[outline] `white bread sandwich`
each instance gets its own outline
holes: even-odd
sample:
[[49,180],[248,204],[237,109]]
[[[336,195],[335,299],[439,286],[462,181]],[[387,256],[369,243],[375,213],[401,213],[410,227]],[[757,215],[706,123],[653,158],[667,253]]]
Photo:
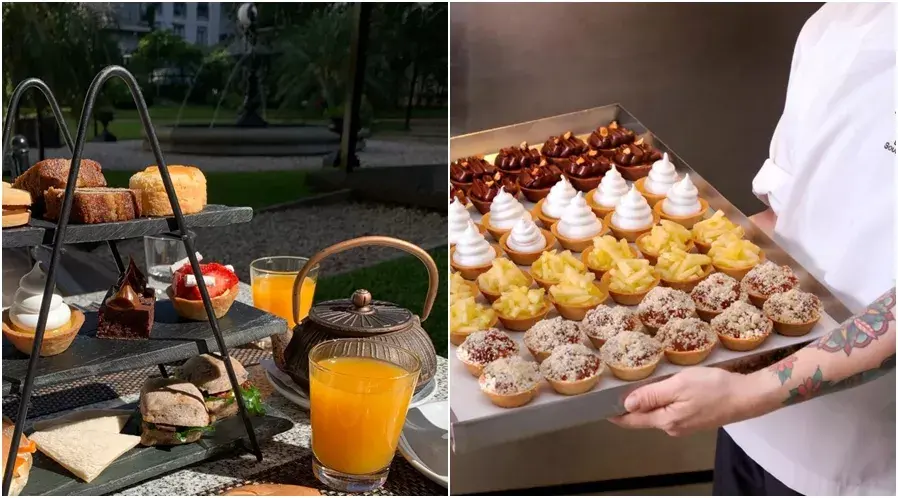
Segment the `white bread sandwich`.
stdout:
[[[32,464],[33,460],[32,455],[36,450],[35,443],[23,434],[20,439],[19,446],[14,456],[15,460],[15,465],[12,482],[9,489],[9,496],[18,496],[21,492],[27,482]],[[2,450],[2,468],[1,472],[5,473],[6,464],[11,452],[11,447],[14,429],[14,424],[11,420],[4,416],[2,420],[3,425],[2,438],[3,447]]]
[[203,397],[197,387],[186,381],[174,378],[151,378],[146,381],[140,393],[140,411],[142,418],[140,443],[145,446],[161,446],[191,443],[200,439],[204,433],[213,430]]
[[[180,378],[193,384],[201,391],[212,422],[232,416],[240,410],[235,398],[224,362],[218,355],[204,354],[190,359],[181,366],[178,372]],[[234,358],[230,358],[235,374],[240,385],[242,395],[248,412],[255,415],[265,415],[260,391],[248,381],[248,374],[240,362]]]
[[41,452],[55,461],[79,478],[89,483],[98,476],[117,459],[139,444],[141,437],[112,432],[93,430],[85,430],[74,425],[61,425],[47,431],[41,431],[33,433],[31,438]]

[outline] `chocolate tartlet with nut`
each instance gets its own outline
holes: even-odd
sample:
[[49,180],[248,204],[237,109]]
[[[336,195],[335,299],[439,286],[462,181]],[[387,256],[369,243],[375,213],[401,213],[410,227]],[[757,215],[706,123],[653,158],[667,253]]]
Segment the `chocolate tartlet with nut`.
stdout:
[[455,199],[464,206],[468,205],[468,200],[466,194],[464,190],[450,183],[449,194],[449,201],[450,203]]
[[585,153],[589,146],[569,131],[560,136],[552,136],[545,142],[541,149],[542,155],[553,159],[564,158]]
[[610,159],[601,155],[597,150],[590,150],[589,152],[575,157],[569,157],[563,161],[562,169],[575,189],[583,192],[587,192],[596,188],[601,181],[605,173],[611,169],[612,163]]
[[485,214],[489,213],[491,204],[493,200],[499,192],[500,188],[504,187],[505,191],[516,198],[519,190],[516,180],[512,177],[503,173],[497,171],[490,176],[486,175],[475,178],[470,189],[467,193],[469,198],[481,214]]
[[517,182],[525,198],[532,202],[537,202],[547,196],[552,186],[561,180],[562,174],[562,170],[554,164],[543,159],[537,164],[523,168],[517,178]]
[[613,156],[615,150],[621,146],[632,143],[636,140],[636,134],[631,130],[620,126],[617,121],[613,121],[606,126],[602,126],[593,131],[588,138],[587,142],[590,148],[596,150],[603,155],[607,157]]
[[518,146],[509,147],[500,149],[494,161],[495,165],[499,171],[512,175],[517,175],[522,171],[539,164],[541,160],[540,152],[536,149],[530,149],[528,142],[523,142]]
[[474,179],[483,176],[492,176],[496,171],[497,168],[481,157],[468,157],[456,160],[450,164],[450,183],[454,186],[461,189],[466,193],[471,189]]
[[662,155],[661,151],[646,143],[641,137],[632,143],[620,147],[613,152],[612,160],[617,166],[621,174],[626,180],[635,181],[648,175],[653,163],[661,159]]

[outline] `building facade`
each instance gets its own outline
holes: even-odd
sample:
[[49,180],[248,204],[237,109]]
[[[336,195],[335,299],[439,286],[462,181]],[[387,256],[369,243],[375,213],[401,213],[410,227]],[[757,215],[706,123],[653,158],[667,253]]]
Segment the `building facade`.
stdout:
[[214,46],[235,33],[235,25],[231,18],[232,10],[227,3],[215,2],[153,2],[125,3],[112,4],[120,44],[123,54],[130,54],[136,49],[141,37],[153,29],[169,30],[182,37],[189,43],[204,46]]

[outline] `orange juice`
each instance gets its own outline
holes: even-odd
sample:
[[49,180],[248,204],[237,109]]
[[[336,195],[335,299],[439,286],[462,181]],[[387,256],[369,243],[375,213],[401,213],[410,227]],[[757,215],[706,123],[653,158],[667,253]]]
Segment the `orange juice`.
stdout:
[[[287,320],[290,330],[296,325],[293,321],[293,305],[292,301],[293,285],[297,274],[265,274],[255,276],[252,283],[253,300],[254,306],[269,312]],[[301,320],[307,316],[312,305],[316,283],[312,278],[306,278],[302,284],[302,288],[299,298],[299,316]]]
[[310,389],[313,455],[326,467],[348,474],[358,475],[375,473],[387,467],[393,458],[404,423],[407,411],[417,380],[417,375],[409,375],[408,371],[394,364],[372,358],[358,357],[336,357],[313,362],[310,373]]

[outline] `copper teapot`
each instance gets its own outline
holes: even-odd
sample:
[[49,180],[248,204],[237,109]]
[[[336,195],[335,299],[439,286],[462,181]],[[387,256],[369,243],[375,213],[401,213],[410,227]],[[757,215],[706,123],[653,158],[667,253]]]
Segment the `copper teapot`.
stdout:
[[[420,323],[428,318],[436,297],[438,288],[438,271],[435,263],[428,253],[414,244],[398,239],[382,236],[367,236],[344,241],[323,249],[310,258],[298,273],[293,288],[293,317],[296,324],[281,359],[275,350],[275,357],[279,367],[287,373],[304,389],[309,389],[309,367],[308,354],[315,345],[323,341],[341,338],[366,338],[376,342],[384,342],[410,350],[420,358],[421,366],[416,392],[432,380],[436,370],[436,356],[433,343]],[[385,246],[403,250],[417,257],[427,267],[429,286],[423,309],[423,316],[419,318],[408,310],[390,302],[375,300],[369,291],[362,289],[356,290],[350,298],[325,301],[313,305],[307,317],[300,322],[298,305],[303,282],[309,272],[327,257],[353,248],[370,245]]]

